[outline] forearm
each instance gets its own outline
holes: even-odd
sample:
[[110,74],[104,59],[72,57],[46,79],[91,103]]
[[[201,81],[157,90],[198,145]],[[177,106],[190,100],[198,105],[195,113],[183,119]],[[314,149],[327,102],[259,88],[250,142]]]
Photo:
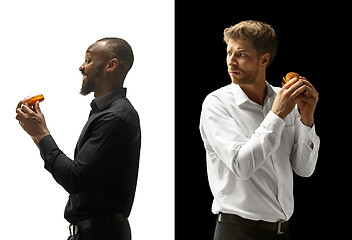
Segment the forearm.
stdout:
[[270,112],[256,130],[254,134],[249,137],[243,136],[239,128],[237,129],[236,123],[230,118],[208,118],[204,113],[202,118],[201,131],[204,140],[205,138],[206,145],[209,144],[216,154],[234,174],[243,179],[249,179],[255,172],[268,158],[272,153],[276,151],[280,143],[282,131],[286,123],[281,118]]
[[282,131],[285,125],[285,122],[273,113],[269,111],[269,113],[264,120],[256,130],[249,140],[243,145],[242,145],[233,161],[234,168],[239,176],[245,179],[250,178],[255,172],[268,158],[271,154],[277,150],[280,144],[281,137]]
[[50,135],[50,133],[48,129],[46,128],[44,129],[39,133],[34,136],[31,136],[35,144],[39,147],[39,144],[40,140],[49,135]]
[[318,152],[320,145],[320,140],[315,131],[315,125],[312,125],[312,127],[305,126],[305,124],[299,119],[297,119],[295,125],[296,129],[295,140],[296,138],[295,149],[291,157],[291,161],[294,172],[297,174],[304,177],[308,177],[312,175],[315,169],[316,164],[318,156]]
[[312,127],[314,124],[314,115],[312,114],[307,115],[309,116],[301,116],[301,121],[305,126]]
[[117,164],[116,159],[122,151],[124,142],[123,122],[119,120],[116,116],[107,115],[104,122],[102,118],[100,124],[98,124],[92,128],[93,135],[83,143],[75,154],[75,158],[73,161],[69,158],[60,150],[51,136],[51,134],[43,138],[39,143],[40,150],[45,163],[45,168],[52,174],[55,179],[65,190],[71,194],[74,194],[84,190],[98,179],[102,177],[107,171],[111,170],[112,165]]
[[74,162],[63,153],[56,144],[54,140],[51,135],[47,135],[38,142],[38,146],[41,152],[41,155],[45,163],[44,168],[50,172],[55,180],[69,193],[74,193],[80,191],[82,186],[79,181],[73,181],[73,175],[78,172],[74,168]]

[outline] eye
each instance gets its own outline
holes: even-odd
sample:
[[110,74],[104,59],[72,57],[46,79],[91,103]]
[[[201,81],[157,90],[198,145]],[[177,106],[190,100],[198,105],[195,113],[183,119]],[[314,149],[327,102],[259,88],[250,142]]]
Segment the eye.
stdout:
[[246,54],[242,53],[240,53],[239,56],[242,57],[246,57]]
[[90,60],[90,59],[87,58],[85,61],[88,65],[91,61]]

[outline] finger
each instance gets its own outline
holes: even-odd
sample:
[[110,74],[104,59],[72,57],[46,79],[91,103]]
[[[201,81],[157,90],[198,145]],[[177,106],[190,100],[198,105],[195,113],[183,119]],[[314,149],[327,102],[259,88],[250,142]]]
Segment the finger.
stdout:
[[39,105],[39,101],[37,101],[34,106],[34,111],[37,113],[41,113],[41,110]]
[[16,119],[20,121],[25,118],[25,114],[26,115],[22,110],[21,108],[17,108],[16,110],[17,116],[16,114]]
[[306,101],[310,99],[311,94],[306,90],[304,91],[300,94],[297,96],[296,95],[296,99],[306,100],[304,101]]
[[315,89],[312,83],[308,81],[305,77],[300,76],[300,78],[304,83],[305,84],[309,85],[311,88],[315,90]]
[[314,84],[312,84],[307,80],[304,78],[303,77],[302,82],[307,85],[311,88],[316,91],[313,85]]
[[[291,96],[295,98],[301,95],[306,95],[306,93],[308,93],[309,94],[308,88],[310,88],[306,85],[302,85],[294,91]],[[305,93],[303,94],[302,94],[305,90],[307,92]]]
[[291,93],[291,94],[295,91],[301,86],[303,85],[303,82],[297,79],[297,80],[289,89],[289,90]]
[[29,104],[25,104],[21,106],[23,107],[21,108],[24,113],[29,114],[33,112],[33,110],[27,105]]
[[308,87],[307,90],[307,92],[310,94],[306,96],[311,96],[315,98],[316,98],[320,95],[319,94],[314,87],[310,82],[306,80],[302,80],[305,86],[306,85]]
[[20,101],[17,106],[16,108],[16,112],[19,107],[20,109],[22,105],[22,101]]
[[298,82],[298,78],[293,78],[289,80],[283,87],[284,88],[289,89],[297,80]]

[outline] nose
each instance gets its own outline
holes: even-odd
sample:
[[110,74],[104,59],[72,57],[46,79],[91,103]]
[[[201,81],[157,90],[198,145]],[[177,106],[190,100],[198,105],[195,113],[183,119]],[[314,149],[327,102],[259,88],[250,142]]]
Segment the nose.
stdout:
[[79,68],[79,71],[83,72],[85,68],[84,66],[84,62]]
[[231,66],[238,66],[238,62],[236,60],[235,54],[231,54],[233,55],[229,55],[227,58],[227,64]]

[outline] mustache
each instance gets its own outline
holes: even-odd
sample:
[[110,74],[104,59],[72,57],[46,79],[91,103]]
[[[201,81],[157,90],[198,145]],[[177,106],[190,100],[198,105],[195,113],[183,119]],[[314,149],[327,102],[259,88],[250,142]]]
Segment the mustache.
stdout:
[[238,68],[229,67],[228,69],[229,71],[233,71],[242,72],[242,70]]

